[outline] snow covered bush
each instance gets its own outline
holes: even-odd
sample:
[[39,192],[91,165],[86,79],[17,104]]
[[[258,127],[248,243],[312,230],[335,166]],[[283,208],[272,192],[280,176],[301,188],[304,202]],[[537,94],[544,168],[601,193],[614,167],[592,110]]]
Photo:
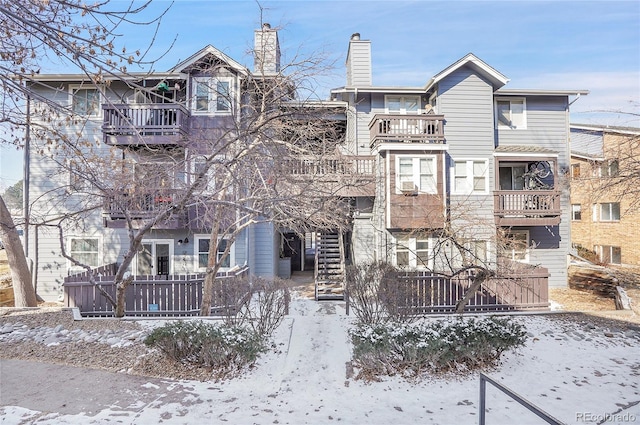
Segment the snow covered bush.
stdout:
[[350,307],[359,322],[372,325],[393,321],[398,322],[410,322],[417,317],[413,311],[405,307],[408,296],[409,287],[397,280],[398,270],[393,265],[383,262],[375,262],[373,263],[365,263],[349,266],[346,270],[346,281]]
[[153,330],[144,341],[147,346],[155,347],[173,360],[186,364],[211,368],[217,376],[227,376],[255,362],[260,354],[266,351],[266,346],[263,338],[255,331],[237,326],[215,325],[198,320],[193,321],[174,321]]
[[242,319],[242,323],[246,323],[256,332],[264,338],[270,337],[275,330],[282,322],[284,318],[288,313],[290,298],[290,294],[287,284],[283,280],[278,278],[266,279],[254,277],[251,286],[251,293],[250,302],[243,305],[240,315]]
[[361,324],[349,332],[353,345],[353,365],[359,369],[359,376],[366,379],[372,379],[384,375],[417,376],[425,372],[437,374],[452,372],[463,373],[481,368],[495,365],[504,351],[522,346],[526,340],[526,332],[523,326],[509,318],[490,317],[485,319],[457,318],[451,320],[423,321],[415,324],[399,323],[390,323],[372,325]]

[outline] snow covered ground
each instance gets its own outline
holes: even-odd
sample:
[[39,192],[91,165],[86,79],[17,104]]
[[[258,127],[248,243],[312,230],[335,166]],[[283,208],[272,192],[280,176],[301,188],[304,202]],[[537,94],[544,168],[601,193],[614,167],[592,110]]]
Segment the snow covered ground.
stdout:
[[[57,413],[36,411],[14,406],[1,407],[2,424],[24,423],[55,424],[117,423],[138,424],[226,423],[233,424],[478,424],[479,379],[477,374],[464,379],[427,379],[415,384],[396,377],[370,383],[355,380],[349,374],[350,346],[346,332],[354,318],[346,316],[342,303],[294,299],[290,314],[274,336],[279,351],[262,356],[256,367],[238,379],[221,383],[190,381],[136,381],[122,400],[98,411]],[[502,366],[487,374],[564,423],[640,423],[640,328],[606,327],[596,326],[589,320],[567,320],[562,316],[550,315],[516,316],[526,326],[530,335],[525,348],[504,354]],[[538,424],[542,421],[492,386],[487,386],[487,424]],[[152,390],[156,395],[152,399],[136,396]],[[127,380],[127,375],[115,375],[118,380]]]

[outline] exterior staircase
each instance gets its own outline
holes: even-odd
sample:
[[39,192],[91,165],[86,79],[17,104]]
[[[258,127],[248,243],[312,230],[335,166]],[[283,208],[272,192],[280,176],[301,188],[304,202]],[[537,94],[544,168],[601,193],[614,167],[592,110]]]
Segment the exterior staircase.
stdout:
[[318,231],[316,237],[315,268],[315,300],[322,300],[330,299],[334,300],[344,300],[344,264],[345,260],[343,239],[341,233],[336,231]]

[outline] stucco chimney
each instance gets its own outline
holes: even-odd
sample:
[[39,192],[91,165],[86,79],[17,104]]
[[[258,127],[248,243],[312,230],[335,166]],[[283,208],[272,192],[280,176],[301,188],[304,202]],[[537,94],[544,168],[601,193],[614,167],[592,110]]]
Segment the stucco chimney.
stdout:
[[371,45],[370,40],[361,40],[359,33],[354,33],[351,37],[349,44],[349,48],[346,61],[347,77],[347,86],[372,86],[371,50]]
[[280,72],[280,48],[278,38],[277,30],[271,28],[270,24],[264,23],[261,29],[255,30],[254,45],[254,73],[261,75],[274,75]]

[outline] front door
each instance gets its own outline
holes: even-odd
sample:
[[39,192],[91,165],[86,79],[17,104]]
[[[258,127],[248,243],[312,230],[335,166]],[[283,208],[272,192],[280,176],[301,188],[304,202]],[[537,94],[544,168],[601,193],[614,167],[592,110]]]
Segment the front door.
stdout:
[[136,264],[137,269],[136,272],[137,275],[167,275],[171,273],[171,257],[173,245],[171,241],[156,240],[154,241],[143,241],[140,249],[137,255]]

